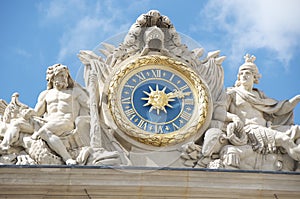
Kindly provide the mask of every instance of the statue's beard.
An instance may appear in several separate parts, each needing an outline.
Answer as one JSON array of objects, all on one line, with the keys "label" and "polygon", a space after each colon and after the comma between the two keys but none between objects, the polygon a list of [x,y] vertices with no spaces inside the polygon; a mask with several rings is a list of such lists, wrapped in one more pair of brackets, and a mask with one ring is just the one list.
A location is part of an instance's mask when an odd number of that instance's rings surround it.
[{"label": "statue's beard", "polygon": [[57,81],[54,82],[55,87],[59,90],[67,88],[68,85],[67,82]]}]

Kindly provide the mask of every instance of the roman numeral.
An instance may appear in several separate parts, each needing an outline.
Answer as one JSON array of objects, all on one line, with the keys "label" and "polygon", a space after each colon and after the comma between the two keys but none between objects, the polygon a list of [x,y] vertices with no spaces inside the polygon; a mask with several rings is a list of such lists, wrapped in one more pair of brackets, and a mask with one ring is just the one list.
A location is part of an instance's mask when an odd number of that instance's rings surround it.
[{"label": "roman numeral", "polygon": [[178,89],[182,90],[180,91],[183,91],[189,88],[187,84],[186,84]]},{"label": "roman numeral", "polygon": [[134,86],[127,84],[125,84],[124,87],[126,87],[132,90],[134,89]]},{"label": "roman numeral", "polygon": [[162,134],[163,132],[163,126],[161,125],[155,125],[155,132],[159,134]]},{"label": "roman numeral", "polygon": [[181,118],[187,121],[189,121],[189,120],[191,116],[191,114],[185,111],[183,111],[180,117]]},{"label": "roman numeral", "polygon": [[146,131],[147,127],[147,122],[141,119],[137,125],[138,127]]},{"label": "roman numeral", "polygon": [[128,98],[122,98],[121,101],[122,104],[131,104],[131,102],[130,97],[126,97]]},{"label": "roman numeral", "polygon": [[140,72],[135,75],[140,81],[142,81],[146,79],[146,78],[142,72]]},{"label": "roman numeral", "polygon": [[169,80],[170,81],[172,81],[175,76],[176,75],[172,74]]},{"label": "roman numeral", "polygon": [[159,70],[151,70],[152,73],[155,78],[160,78],[161,76],[161,70],[157,69]]},{"label": "roman numeral", "polygon": [[176,130],[180,129],[179,128],[179,126],[178,126],[174,123],[172,123],[173,128]]},{"label": "roman numeral", "polygon": [[132,108],[129,109],[124,111],[126,116],[131,119],[129,120],[131,120],[136,116],[135,112]]},{"label": "roman numeral", "polygon": [[185,98],[187,99],[184,99],[184,103],[187,105],[193,105],[194,103],[193,99],[187,98],[189,99]]}]

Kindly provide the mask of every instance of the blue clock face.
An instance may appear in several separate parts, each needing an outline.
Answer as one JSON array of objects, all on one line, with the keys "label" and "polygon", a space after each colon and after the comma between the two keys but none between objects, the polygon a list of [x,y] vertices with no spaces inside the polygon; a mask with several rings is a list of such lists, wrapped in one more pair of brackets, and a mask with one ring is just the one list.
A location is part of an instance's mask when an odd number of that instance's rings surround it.
[{"label": "blue clock face", "polygon": [[117,126],[113,125],[116,133],[136,146],[143,147],[143,144],[156,147],[171,146],[200,137],[209,123],[211,115],[211,102],[208,88],[196,71],[184,63],[175,59],[169,57],[158,55],[148,55],[134,58],[130,61],[122,62],[116,67],[111,77],[107,92],[107,106],[109,110],[108,117],[112,116],[113,121]]},{"label": "blue clock face", "polygon": [[192,116],[195,108],[195,101],[191,85],[187,79],[172,69],[158,69],[158,66],[153,66],[145,69],[133,72],[127,76],[126,80],[122,86],[121,93],[121,108],[127,119],[135,126],[141,130],[151,133],[164,134],[172,133],[184,127],[188,123]]}]

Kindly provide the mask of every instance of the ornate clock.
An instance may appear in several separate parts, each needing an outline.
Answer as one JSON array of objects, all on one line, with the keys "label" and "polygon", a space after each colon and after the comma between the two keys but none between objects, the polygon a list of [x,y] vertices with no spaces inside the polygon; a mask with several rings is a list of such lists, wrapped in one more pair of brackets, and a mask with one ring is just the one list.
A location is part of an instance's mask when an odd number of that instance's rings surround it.
[{"label": "ornate clock", "polygon": [[133,61],[122,65],[117,69],[111,80],[108,93],[108,106],[116,124],[121,131],[128,136],[141,143],[158,147],[173,145],[182,142],[198,133],[201,128],[206,125],[211,116],[210,109],[211,104],[208,89],[201,79],[198,74],[182,62],[163,56],[153,55],[140,57]]}]

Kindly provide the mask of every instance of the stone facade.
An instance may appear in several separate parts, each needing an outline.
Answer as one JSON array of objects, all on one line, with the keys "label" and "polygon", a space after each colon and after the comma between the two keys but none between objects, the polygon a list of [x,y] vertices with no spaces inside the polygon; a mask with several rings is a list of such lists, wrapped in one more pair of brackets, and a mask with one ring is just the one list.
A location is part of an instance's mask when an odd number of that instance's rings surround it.
[{"label": "stone facade", "polygon": [[19,101],[19,93],[14,93],[10,102],[0,101],[0,135],[1,139],[0,150],[0,163],[6,165],[55,165],[128,166],[159,167],[225,169],[284,171],[297,171],[300,158],[300,126],[293,124],[293,110],[300,100],[300,94],[286,101],[278,101],[270,98],[253,86],[258,83],[261,76],[255,62],[256,56],[245,55],[245,63],[240,66],[235,87],[224,89],[224,76],[222,64],[226,56],[220,56],[220,51],[209,52],[204,58],[204,48],[189,49],[187,45],[181,42],[181,37],[168,17],[155,10],[151,10],[137,18],[118,47],[108,43],[102,43],[101,54],[88,50],[79,51],[78,57],[85,66],[84,77],[85,85],[80,85],[72,79],[68,67],[61,64],[50,66],[46,73],[47,89],[40,94],[35,108],[31,108]]},{"label": "stone facade", "polygon": [[65,198],[75,199],[90,198],[95,199],[109,198],[113,199],[126,198],[130,198],[134,199],[141,198],[157,199],[164,198],[171,199],[196,198],[200,199],[213,198],[227,198],[238,199],[243,198],[247,199],[258,198],[279,198],[299,199],[300,193],[299,187],[300,183],[299,173],[289,173],[238,171],[226,170],[228,171],[200,169],[159,169],[152,167],[145,168],[129,167],[84,167],[75,166],[72,168],[64,166],[49,167],[45,166],[35,167],[9,167],[1,166],[0,171],[1,180],[0,187],[0,198]]}]

